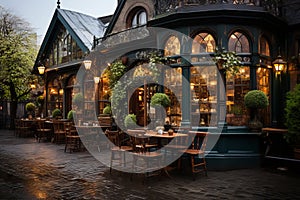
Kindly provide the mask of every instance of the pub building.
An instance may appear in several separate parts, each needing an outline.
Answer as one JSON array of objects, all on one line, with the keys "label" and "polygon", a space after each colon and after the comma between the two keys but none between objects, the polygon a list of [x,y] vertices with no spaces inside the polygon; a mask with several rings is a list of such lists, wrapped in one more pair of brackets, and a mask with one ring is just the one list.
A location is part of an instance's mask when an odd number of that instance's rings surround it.
[{"label": "pub building", "polygon": [[[208,169],[228,169],[260,166],[262,153],[260,133],[249,131],[248,127],[249,113],[244,104],[244,96],[248,91],[256,89],[263,91],[269,99],[268,108],[260,110],[259,115],[265,127],[284,128],[284,105],[286,92],[292,90],[299,81],[300,31],[300,15],[299,11],[300,3],[296,0],[277,1],[257,0],[125,0],[119,0],[114,15],[96,18],[80,13],[59,8],[59,3],[42,44],[35,63],[34,69],[37,74],[40,69],[45,82],[44,94],[46,101],[44,109],[45,116],[51,115],[51,111],[56,108],[62,109],[65,118],[72,107],[72,99],[76,93],[81,92],[84,96],[84,111],[83,115],[87,116],[96,111],[96,115],[101,115],[105,106],[109,105],[111,94],[108,77],[103,71],[110,63],[105,66],[101,66],[97,75],[90,73],[85,73],[85,77],[80,81],[76,75],[78,71],[84,69],[84,62],[91,61],[92,67],[98,64],[90,55],[103,54],[108,56],[117,55],[120,51],[119,57],[128,70],[140,66],[143,59],[140,55],[149,53],[154,49],[147,49],[147,43],[155,41],[158,45],[159,51],[162,57],[173,61],[164,63],[169,67],[160,70],[164,88],[154,85],[147,85],[147,95],[144,85],[137,89],[130,98],[128,105],[129,112],[137,115],[138,123],[142,127],[145,123],[145,111],[151,113],[149,103],[152,95],[157,92],[162,92],[167,94],[171,100],[171,106],[167,108],[165,120],[174,126],[190,126],[196,130],[210,131],[217,130],[221,133],[218,141],[207,157]],[[235,75],[228,73],[224,74],[220,72],[215,63],[207,62],[206,56],[214,57],[218,49],[235,52],[239,59],[241,67]],[[160,33],[150,39],[142,33],[150,32],[152,28],[162,28],[174,31]],[[175,85],[180,88],[175,96],[169,89]],[[224,84],[225,94],[220,93],[221,80]],[[90,91],[96,84],[96,90],[95,95]],[[136,33],[135,41],[130,37],[131,33]],[[191,37],[192,42],[187,42],[185,36]],[[219,111],[223,109],[227,112],[222,115]],[[281,67],[276,69],[279,60]],[[105,49],[103,44],[110,44]],[[182,76],[189,82],[184,82]]]}]

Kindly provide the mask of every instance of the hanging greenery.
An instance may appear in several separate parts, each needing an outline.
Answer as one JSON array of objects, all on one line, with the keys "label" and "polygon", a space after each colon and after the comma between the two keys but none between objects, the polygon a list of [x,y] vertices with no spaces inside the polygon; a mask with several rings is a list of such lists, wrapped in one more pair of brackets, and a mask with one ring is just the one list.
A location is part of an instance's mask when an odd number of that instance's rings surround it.
[{"label": "hanging greenery", "polygon": [[124,65],[123,65],[121,60],[118,60],[114,62],[108,67],[107,73],[109,78],[109,84],[111,89],[114,88],[114,87],[119,79],[125,74],[127,67]]},{"label": "hanging greenery", "polygon": [[216,52],[214,57],[213,59],[214,61],[217,65],[219,69],[223,69],[233,75],[237,74],[242,66],[241,67],[241,62],[239,57],[237,56],[235,52],[227,51],[223,47],[220,51],[217,47],[216,49]]},{"label": "hanging greenery", "polygon": [[[110,88],[112,90],[111,101],[111,106],[112,112],[115,118],[118,119],[123,119],[127,115],[121,111],[125,109],[121,109],[117,106],[128,107],[127,98],[127,92],[135,83],[140,81],[140,79],[145,77],[140,77],[138,76],[129,78],[125,78],[123,82],[118,82],[119,79],[126,73],[127,69],[127,68],[120,60],[116,60],[118,61],[113,62],[108,68],[107,72],[109,80]],[[165,59],[156,51],[153,51],[149,53],[145,55],[146,56],[141,59],[145,62],[143,63],[148,63],[147,68],[149,72],[150,77],[151,77],[155,80],[157,80],[157,78],[160,74],[158,69],[157,64],[163,64]],[[121,103],[122,105],[119,104]]]}]

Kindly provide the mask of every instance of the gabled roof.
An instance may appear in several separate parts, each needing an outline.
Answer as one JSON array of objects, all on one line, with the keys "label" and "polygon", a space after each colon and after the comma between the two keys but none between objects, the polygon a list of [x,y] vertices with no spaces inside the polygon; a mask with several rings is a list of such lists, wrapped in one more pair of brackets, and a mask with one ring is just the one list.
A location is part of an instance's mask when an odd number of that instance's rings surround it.
[{"label": "gabled roof", "polygon": [[46,34],[39,51],[35,64],[34,68],[36,68],[40,60],[50,43],[53,42],[53,38],[56,32],[56,28],[59,21],[63,25],[73,38],[81,49],[82,49],[84,53],[88,53],[93,47],[94,37],[98,38],[103,37],[106,27],[99,18],[97,18],[73,11],[62,9],[57,8],[54,14]]},{"label": "gabled roof", "polygon": [[104,34],[104,36],[105,36],[109,35],[112,31],[115,25],[115,23],[116,23],[123,8],[126,2],[126,0],[119,0],[119,2],[116,9],[115,13],[114,13],[112,18]]},{"label": "gabled roof", "polygon": [[78,37],[85,46],[87,48],[90,50],[92,49],[93,45],[94,36],[98,38],[103,36],[106,26],[97,18],[92,17],[84,14],[72,11],[60,9],[57,9],[59,13],[58,17],[61,21],[67,30],[72,34],[71,32],[72,32],[78,36]]}]

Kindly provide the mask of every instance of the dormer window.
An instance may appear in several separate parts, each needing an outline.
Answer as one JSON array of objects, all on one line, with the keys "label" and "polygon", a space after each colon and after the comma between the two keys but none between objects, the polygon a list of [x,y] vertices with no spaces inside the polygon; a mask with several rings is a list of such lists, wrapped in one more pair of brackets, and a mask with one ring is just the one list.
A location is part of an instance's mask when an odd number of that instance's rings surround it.
[{"label": "dormer window", "polygon": [[127,23],[129,28],[133,28],[144,25],[147,23],[147,13],[144,8],[140,7],[138,7],[136,8],[131,11],[127,20]]}]

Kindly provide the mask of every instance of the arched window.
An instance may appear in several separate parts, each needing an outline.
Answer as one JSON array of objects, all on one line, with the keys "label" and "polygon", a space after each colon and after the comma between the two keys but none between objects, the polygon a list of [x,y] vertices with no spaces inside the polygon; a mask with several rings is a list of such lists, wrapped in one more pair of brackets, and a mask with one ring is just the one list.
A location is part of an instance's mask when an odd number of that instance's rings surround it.
[{"label": "arched window", "polygon": [[248,39],[243,33],[239,32],[234,32],[230,37],[228,43],[228,49],[229,51],[233,51],[237,53],[250,53],[250,47]]},{"label": "arched window", "polygon": [[147,22],[147,15],[146,11],[142,8],[140,8],[136,10],[132,16],[134,16],[131,19],[131,26],[132,28],[137,27],[143,25],[145,25]]},{"label": "arched window", "polygon": [[216,43],[215,40],[211,34],[204,32],[197,34],[193,41],[192,48],[192,53],[194,54],[199,53],[210,52],[214,52],[216,47]]},{"label": "arched window", "polygon": [[180,42],[178,38],[179,37],[174,36],[170,36],[165,44],[165,49],[164,47],[165,54],[164,52],[165,56],[178,55],[180,54],[180,46],[181,48]]},{"label": "arched window", "polygon": [[270,56],[270,52],[269,43],[267,39],[263,36],[264,37],[261,37],[259,45],[259,52],[261,55]]}]

